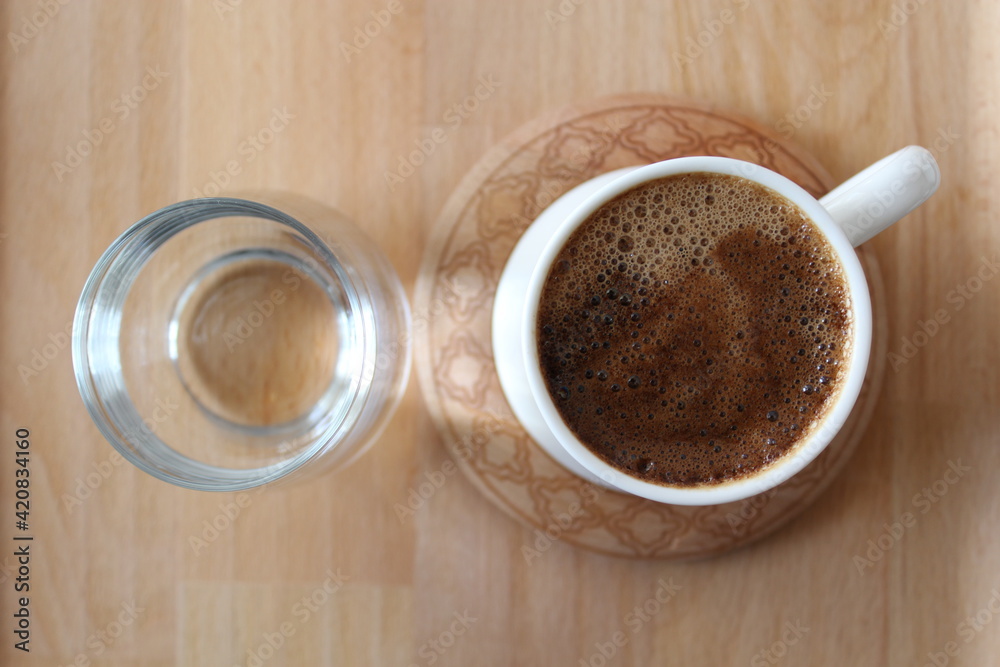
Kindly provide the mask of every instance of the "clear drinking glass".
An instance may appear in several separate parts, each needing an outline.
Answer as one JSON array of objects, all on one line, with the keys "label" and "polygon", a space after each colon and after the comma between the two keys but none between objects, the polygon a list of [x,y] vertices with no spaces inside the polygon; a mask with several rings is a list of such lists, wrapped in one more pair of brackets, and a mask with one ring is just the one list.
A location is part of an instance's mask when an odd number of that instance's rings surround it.
[{"label": "clear drinking glass", "polygon": [[408,378],[410,362],[410,317],[407,299],[395,271],[375,244],[341,214],[306,199],[270,196],[277,207],[242,199],[216,198],[179,202],[143,218],[120,236],[100,258],[84,286],[73,326],[73,357],[76,380],[87,409],[104,436],[128,461],[164,481],[199,490],[236,491],[275,481],[305,467],[312,472],[346,464],[361,454],[377,437],[397,405]]}]

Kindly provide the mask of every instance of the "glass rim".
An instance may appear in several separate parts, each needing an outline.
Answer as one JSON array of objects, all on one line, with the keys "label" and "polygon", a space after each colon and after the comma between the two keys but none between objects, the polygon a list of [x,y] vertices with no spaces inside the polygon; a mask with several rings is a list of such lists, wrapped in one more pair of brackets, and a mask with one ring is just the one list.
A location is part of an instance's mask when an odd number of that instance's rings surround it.
[{"label": "glass rim", "polygon": [[[215,197],[181,201],[162,208],[141,218],[118,236],[101,255],[85,281],[74,315],[72,334],[73,370],[78,389],[92,420],[111,445],[129,462],[154,477],[185,488],[221,492],[245,490],[277,481],[327,452],[330,444],[355,407],[364,403],[373,379],[363,372],[356,373],[349,388],[351,395],[348,409],[310,438],[310,443],[288,458],[261,467],[231,468],[206,463],[180,453],[172,448],[148,428],[123,428],[121,416],[110,403],[108,393],[111,370],[94,368],[91,347],[95,335],[113,335],[111,345],[116,348],[121,329],[121,308],[135,280],[158,248],[169,239],[184,230],[205,222],[230,217],[258,218],[287,226],[299,236],[341,283],[347,306],[365,328],[359,342],[361,354],[357,366],[362,369],[374,350],[369,337],[365,305],[356,283],[332,250],[316,233],[290,215],[265,204],[241,198]],[[120,310],[107,321],[95,324],[96,315],[103,309],[112,311],[116,305]],[[124,389],[127,405],[132,405],[123,381],[117,391]]]}]

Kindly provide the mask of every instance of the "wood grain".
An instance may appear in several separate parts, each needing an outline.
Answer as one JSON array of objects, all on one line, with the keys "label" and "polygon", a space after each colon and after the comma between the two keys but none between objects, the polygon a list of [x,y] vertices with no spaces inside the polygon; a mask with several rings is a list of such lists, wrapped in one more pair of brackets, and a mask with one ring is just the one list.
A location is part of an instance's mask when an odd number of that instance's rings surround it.
[{"label": "wood grain", "polygon": [[[0,428],[5,435],[0,491],[2,663],[16,665],[244,665],[287,622],[293,631],[264,665],[346,664],[596,664],[621,635],[608,664],[921,664],[952,647],[949,665],[992,665],[1000,651],[1000,619],[987,608],[1000,586],[1000,507],[993,473],[1000,461],[997,269],[1000,147],[997,131],[1000,6],[988,1],[789,3],[766,0],[530,2],[400,1],[401,12],[372,24],[389,1],[47,2],[13,0],[0,6],[4,42],[0,47],[0,284],[2,288]],[[300,487],[239,497],[192,493],[157,481],[118,461],[93,426],[75,390],[65,333],[83,282],[98,255],[129,223],[158,208],[216,186],[227,192],[257,188],[288,190],[328,203],[358,221],[388,253],[411,293],[432,223],[460,179],[496,141],[542,112],[604,95],[642,90],[703,99],[785,130],[840,180],[897,147],[918,142],[933,149],[945,175],[941,190],[927,205],[873,242],[885,279],[891,353],[914,353],[889,367],[870,429],[844,473],[818,502],[791,524],[760,543],[713,560],[684,564],[615,559],[556,544],[529,565],[519,549],[535,538],[454,474],[406,521],[394,511],[447,457],[413,383],[380,443],[351,468]],[[24,426],[32,432],[31,654],[13,649],[13,432]],[[385,181],[436,129],[444,139],[392,190]],[[294,607],[339,572],[346,578],[303,622]],[[498,82],[474,110],[459,109],[484,78]],[[899,538],[882,536],[908,511],[915,519]],[[342,48],[367,27],[373,36],[347,56]],[[292,115],[280,131],[263,132],[279,113]],[[682,587],[662,603],[662,581]],[[954,479],[949,462],[972,468]],[[226,526],[227,505],[244,504]]]}]

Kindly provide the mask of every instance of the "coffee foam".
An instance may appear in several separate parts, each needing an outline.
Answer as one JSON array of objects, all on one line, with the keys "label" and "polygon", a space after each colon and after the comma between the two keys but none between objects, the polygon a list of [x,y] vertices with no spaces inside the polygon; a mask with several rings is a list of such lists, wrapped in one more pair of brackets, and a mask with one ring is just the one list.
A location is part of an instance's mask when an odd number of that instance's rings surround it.
[{"label": "coffee foam", "polygon": [[849,357],[851,329],[849,291],[834,249],[801,211],[783,196],[743,178],[714,174],[684,174],[646,183],[603,205],[573,233],[556,258],[543,287],[538,316],[537,345],[547,388],[565,422],[584,444],[611,465],[641,479],[674,486],[716,484],[753,474],[786,454],[822,419],[836,394]]}]

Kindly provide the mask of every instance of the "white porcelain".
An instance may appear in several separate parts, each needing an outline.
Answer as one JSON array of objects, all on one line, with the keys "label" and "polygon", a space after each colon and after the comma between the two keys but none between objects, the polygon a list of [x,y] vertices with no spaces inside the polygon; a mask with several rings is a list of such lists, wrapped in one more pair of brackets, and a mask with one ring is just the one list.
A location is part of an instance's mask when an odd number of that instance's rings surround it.
[{"label": "white porcelain", "polygon": [[[530,225],[508,259],[497,288],[492,321],[493,354],[502,388],[514,413],[533,439],[559,463],[584,479],[612,489],[664,503],[682,505],[714,505],[748,498],[777,486],[807,466],[832,441],[848,417],[862,387],[870,353],[872,334],[871,302],[864,272],[853,248],[874,236],[924,202],[939,186],[940,174],[932,154],[924,148],[910,145],[863,170],[819,200],[783,176],[755,164],[722,157],[686,157],[614,171],[585,182],[556,200]],[[720,484],[695,487],[674,487],[647,482],[612,468],[579,441],[560,417],[542,379],[535,340],[538,299],[552,262],[575,229],[604,203],[650,180],[696,171],[741,176],[771,189],[797,205],[825,235],[840,259],[849,290],[852,310],[853,344],[839,395],[825,417],[796,448],[753,476]]]}]

